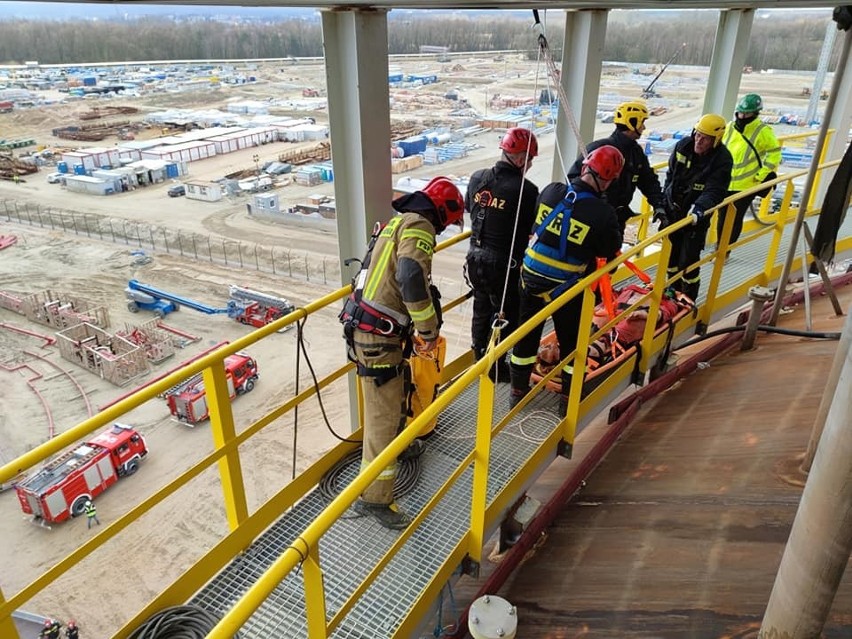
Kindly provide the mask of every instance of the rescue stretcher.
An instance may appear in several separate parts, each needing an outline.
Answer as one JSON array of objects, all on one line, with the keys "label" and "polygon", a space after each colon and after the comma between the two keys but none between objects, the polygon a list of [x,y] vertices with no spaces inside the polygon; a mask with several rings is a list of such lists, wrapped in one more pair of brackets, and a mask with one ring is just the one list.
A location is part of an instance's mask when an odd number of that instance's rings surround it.
[{"label": "rescue stretcher", "polygon": [[[613,327],[590,344],[586,357],[586,372],[582,388],[582,397],[586,396],[606,380],[609,375],[622,366],[632,361],[634,366],[638,367],[640,356],[639,345],[642,339],[647,321],[650,299],[633,309]],[[602,300],[595,308],[591,332],[597,332],[613,319],[633,306],[651,292],[650,278],[643,272],[630,265],[640,280],[640,284],[629,284],[618,290],[612,290],[608,275],[602,278],[600,287]],[[694,312],[695,304],[693,300],[682,293],[670,289],[666,291],[661,301],[658,318],[654,333],[655,337],[668,333],[670,339],[679,320]],[[560,363],[560,351],[555,331],[551,330],[541,340],[531,377],[532,383],[538,383]],[[547,382],[546,387],[551,392],[562,393],[561,376],[557,374]]]}]

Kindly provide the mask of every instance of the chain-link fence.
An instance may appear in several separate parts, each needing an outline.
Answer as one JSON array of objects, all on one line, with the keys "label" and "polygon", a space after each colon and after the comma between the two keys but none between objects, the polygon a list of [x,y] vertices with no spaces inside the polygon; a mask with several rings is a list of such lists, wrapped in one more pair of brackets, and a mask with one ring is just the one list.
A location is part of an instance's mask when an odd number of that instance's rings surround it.
[{"label": "chain-link fence", "polygon": [[289,248],[266,246],[256,243],[238,241],[218,236],[188,232],[151,224],[96,214],[64,210],[35,204],[4,200],[0,209],[0,216],[9,221],[97,239],[148,251],[179,255],[186,258],[244,269],[249,269],[334,285],[341,282],[338,259]]}]

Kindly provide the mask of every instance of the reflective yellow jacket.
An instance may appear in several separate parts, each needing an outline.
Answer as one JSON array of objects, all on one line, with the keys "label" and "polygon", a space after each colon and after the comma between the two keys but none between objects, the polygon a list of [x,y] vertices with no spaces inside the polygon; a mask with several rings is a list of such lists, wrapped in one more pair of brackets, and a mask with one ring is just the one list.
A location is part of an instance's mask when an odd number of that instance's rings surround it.
[{"label": "reflective yellow jacket", "polygon": [[412,323],[420,336],[427,340],[437,339],[439,333],[438,320],[430,291],[432,257],[435,245],[435,229],[428,219],[418,213],[406,212],[394,216],[382,230],[372,251],[369,266],[365,273],[362,300],[375,309],[392,317],[403,326]]},{"label": "reflective yellow jacket", "polygon": [[732,155],[733,161],[733,166],[729,191],[736,192],[742,191],[762,183],[768,174],[777,171],[781,161],[781,147],[771,127],[757,118],[745,126],[742,134],[736,129],[734,121],[728,122],[724,136],[723,142]]}]

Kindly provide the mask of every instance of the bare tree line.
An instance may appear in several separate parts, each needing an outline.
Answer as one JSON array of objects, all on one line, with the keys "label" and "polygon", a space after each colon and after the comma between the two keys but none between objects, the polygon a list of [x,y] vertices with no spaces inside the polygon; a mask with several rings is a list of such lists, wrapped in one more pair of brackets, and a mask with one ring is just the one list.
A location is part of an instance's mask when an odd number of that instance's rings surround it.
[{"label": "bare tree line", "polygon": [[[321,23],[294,19],[272,23],[232,24],[211,21],[177,22],[160,18],[144,18],[130,21],[66,21],[18,20],[0,21],[0,61],[12,64],[34,59],[46,64],[114,62],[135,60],[226,59],[297,57],[318,57],[323,55]],[[396,18],[390,13],[388,43],[390,54],[417,54],[421,45],[447,46],[451,51],[489,52],[510,50],[527,51],[535,57],[538,32],[531,28],[531,19],[497,17],[493,14],[465,14],[455,18],[421,16],[415,19],[407,14]],[[605,59],[635,63],[665,63],[684,42],[688,43],[676,62],[689,65],[708,65],[711,58],[718,15],[711,11],[687,16],[682,11],[667,18],[612,20],[608,24],[604,53]],[[815,70],[829,20],[812,17],[757,20],[754,24],[746,64],[755,69]],[[549,25],[547,35],[554,56],[561,56],[563,22],[556,20]],[[832,67],[840,50],[835,46]]]}]

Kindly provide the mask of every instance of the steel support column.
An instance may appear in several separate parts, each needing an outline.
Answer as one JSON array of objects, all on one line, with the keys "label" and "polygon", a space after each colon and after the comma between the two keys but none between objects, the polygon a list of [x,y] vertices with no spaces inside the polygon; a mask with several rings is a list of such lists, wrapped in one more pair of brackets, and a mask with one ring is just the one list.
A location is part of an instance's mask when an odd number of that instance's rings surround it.
[{"label": "steel support column", "polygon": [[703,109],[703,113],[717,113],[728,119],[732,118],[737,99],[742,73],[748,49],[751,30],[755,13],[754,9],[721,10],[717,27]]},{"label": "steel support column", "polygon": [[[387,10],[341,10],[322,11],[322,22],[337,221],[341,284],[348,284],[354,271],[344,265],[344,260],[363,257],[371,230],[376,222],[387,222],[391,212],[392,183],[390,153],[390,109],[389,104]],[[359,427],[358,397],[355,375],[349,374],[350,422],[353,431]]]},{"label": "steel support column", "polygon": [[322,21],[335,194],[339,253],[341,264],[341,284],[348,284],[353,273],[342,264],[345,259],[364,256],[371,228],[376,221],[387,222],[391,211],[390,114],[389,108],[387,10],[331,10],[322,12]]},{"label": "steel support column", "polygon": [[[561,72],[561,84],[578,124],[583,141],[587,143],[594,139],[597,105],[600,87],[598,82],[586,82],[586,78],[601,78],[603,53],[607,22],[608,10],[566,11]],[[551,179],[555,181],[564,181],[568,169],[580,152],[579,145],[564,112],[561,108],[557,116],[556,143]]]},{"label": "steel support column", "polygon": [[[852,352],[846,351],[836,389],[810,475],[807,481],[770,597],[758,638],[765,639],[780,637],[791,639],[807,639],[820,637],[852,550],[852,430],[848,427],[852,416]],[[852,315],[848,315],[843,332],[846,341],[852,334]]]}]

